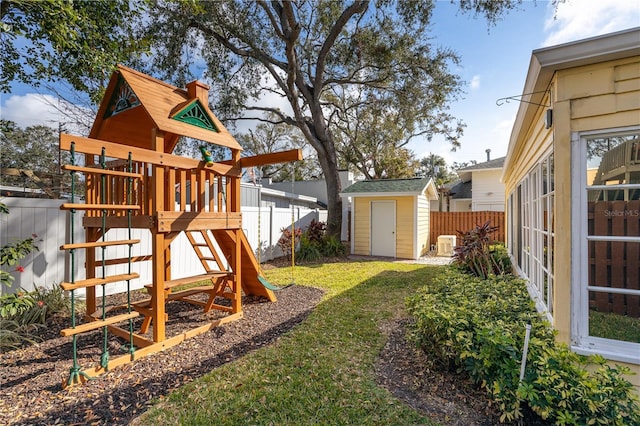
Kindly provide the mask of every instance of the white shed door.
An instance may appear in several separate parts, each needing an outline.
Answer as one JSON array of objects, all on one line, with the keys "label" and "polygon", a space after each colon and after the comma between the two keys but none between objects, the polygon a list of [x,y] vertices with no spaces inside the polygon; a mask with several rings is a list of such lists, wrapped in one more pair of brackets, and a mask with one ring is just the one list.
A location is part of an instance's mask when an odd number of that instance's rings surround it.
[{"label": "white shed door", "polygon": [[396,253],[396,216],[395,212],[396,208],[395,201],[389,200],[385,201],[371,201],[371,255],[376,256],[395,257]]}]

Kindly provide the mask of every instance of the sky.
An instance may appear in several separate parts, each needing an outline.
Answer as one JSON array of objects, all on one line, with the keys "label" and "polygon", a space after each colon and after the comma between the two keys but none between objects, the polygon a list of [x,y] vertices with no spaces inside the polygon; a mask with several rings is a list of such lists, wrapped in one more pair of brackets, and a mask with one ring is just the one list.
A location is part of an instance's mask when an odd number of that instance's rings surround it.
[{"label": "sky", "polygon": [[[415,138],[408,146],[419,159],[433,153],[444,157],[448,164],[472,161],[486,161],[486,150],[491,149],[491,159],[506,155],[511,129],[519,106],[517,100],[497,105],[496,100],[522,94],[532,50],[635,27],[640,27],[640,0],[567,0],[554,9],[550,1],[523,1],[519,9],[506,14],[491,28],[484,18],[463,14],[448,0],[437,1],[433,22],[433,41],[435,45],[452,49],[461,57],[461,64],[452,70],[466,82],[463,97],[451,104],[449,112],[466,123],[465,133],[461,140],[462,146],[454,152],[444,138],[436,136],[430,141]],[[20,127],[41,124],[57,128],[62,119],[52,106],[59,102],[51,94],[23,85],[15,85],[11,94],[3,94],[0,103],[0,118],[17,122]]]}]

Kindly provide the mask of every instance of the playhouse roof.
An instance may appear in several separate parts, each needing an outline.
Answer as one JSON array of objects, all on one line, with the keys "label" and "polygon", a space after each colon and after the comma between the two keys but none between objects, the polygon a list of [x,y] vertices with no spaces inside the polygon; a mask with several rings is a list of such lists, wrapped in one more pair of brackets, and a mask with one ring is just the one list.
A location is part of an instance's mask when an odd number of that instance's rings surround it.
[{"label": "playhouse roof", "polygon": [[426,193],[430,199],[437,199],[437,190],[431,178],[408,178],[406,179],[387,179],[359,181],[348,187],[342,191],[341,195],[350,197],[359,196],[417,196]]},{"label": "playhouse roof", "polygon": [[90,133],[89,137],[147,149],[151,149],[154,136],[154,129],[164,133],[164,153],[172,153],[181,135],[232,149],[243,150],[239,144],[211,111],[208,106],[208,86],[196,81],[187,84],[186,90],[174,86],[119,64],[112,75]]}]

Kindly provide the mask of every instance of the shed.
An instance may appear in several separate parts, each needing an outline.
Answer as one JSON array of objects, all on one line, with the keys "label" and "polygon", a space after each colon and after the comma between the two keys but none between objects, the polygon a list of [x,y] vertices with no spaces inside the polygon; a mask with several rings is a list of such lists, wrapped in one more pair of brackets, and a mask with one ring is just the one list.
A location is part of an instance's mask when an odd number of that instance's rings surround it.
[{"label": "shed", "polygon": [[391,257],[396,258],[417,259],[429,250],[429,207],[430,201],[437,198],[437,188],[431,178],[412,178],[410,179],[391,179],[360,181],[344,189],[340,195],[351,198],[351,253],[358,255]]},{"label": "shed", "polygon": [[[625,363],[636,373],[640,373],[640,339],[637,332],[640,314],[640,27],[533,51],[520,105],[512,132],[503,173],[507,200],[507,245],[517,271],[527,280],[530,293],[540,311],[545,314],[558,332],[558,339],[580,354],[597,354],[618,363]],[[640,378],[636,374],[629,379],[640,388]]]}]

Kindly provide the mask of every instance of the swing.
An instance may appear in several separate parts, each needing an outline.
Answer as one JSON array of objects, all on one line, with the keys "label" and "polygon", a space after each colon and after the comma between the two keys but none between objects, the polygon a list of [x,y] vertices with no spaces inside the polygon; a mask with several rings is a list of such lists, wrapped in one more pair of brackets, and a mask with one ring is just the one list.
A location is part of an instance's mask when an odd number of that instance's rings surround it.
[{"label": "swing", "polygon": [[[262,250],[261,229],[261,191],[262,187],[261,180],[261,171],[258,167],[258,181],[260,182],[260,186],[258,194],[258,264],[260,267],[260,272],[257,277],[259,282],[267,289],[273,291],[278,291],[289,287],[295,284],[294,272],[295,260],[295,216],[293,203],[291,204],[292,232],[291,236],[292,240],[291,247],[291,257],[292,261],[291,266],[291,275],[292,279],[291,283],[282,287],[272,284],[264,277],[264,273],[261,268],[261,254]],[[292,195],[294,190],[295,168],[294,163],[292,163],[293,172],[291,181],[292,191]]]}]

